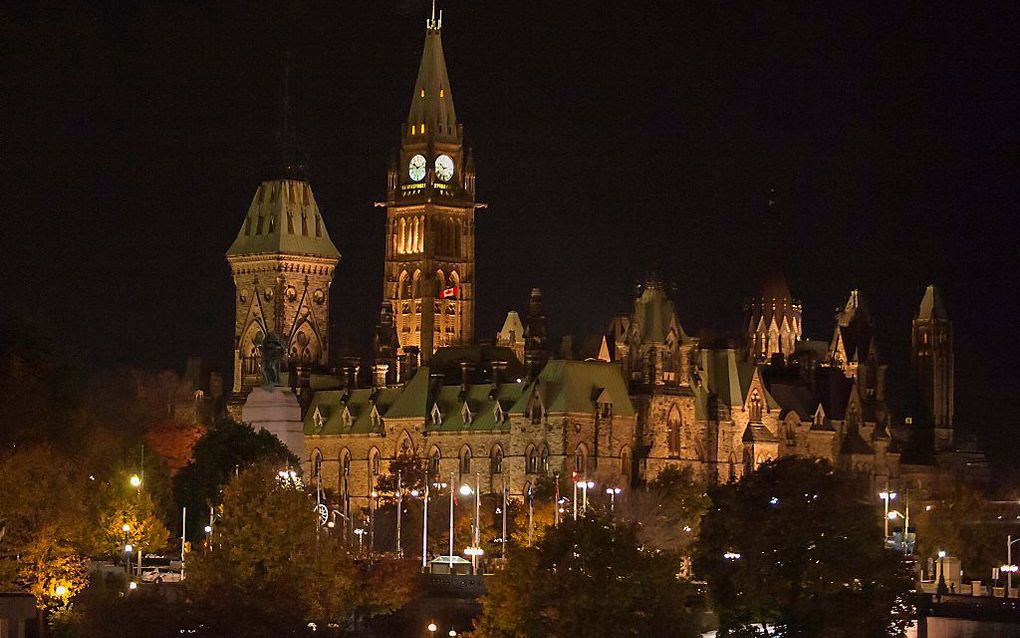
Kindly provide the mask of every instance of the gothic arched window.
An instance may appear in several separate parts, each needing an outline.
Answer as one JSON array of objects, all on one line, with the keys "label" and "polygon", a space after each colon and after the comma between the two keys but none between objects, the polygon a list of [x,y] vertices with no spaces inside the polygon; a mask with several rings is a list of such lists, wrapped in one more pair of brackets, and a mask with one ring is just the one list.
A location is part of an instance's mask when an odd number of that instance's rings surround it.
[{"label": "gothic arched window", "polygon": [[760,394],[756,388],[752,393],[749,405],[749,418],[751,422],[762,422],[763,404]]},{"label": "gothic arched window", "polygon": [[490,456],[490,474],[502,474],[503,452],[499,445],[493,447]]},{"label": "gothic arched window", "polygon": [[315,449],[312,458],[312,473],[313,479],[318,485],[321,479],[323,461],[323,457],[322,453],[319,449]]},{"label": "gothic arched window", "polygon": [[441,453],[437,446],[432,451],[429,462],[429,471],[432,476],[438,476],[440,472],[440,467]]},{"label": "gothic arched window", "polygon": [[668,451],[670,456],[679,456],[681,449],[681,442],[682,420],[680,412],[675,404],[670,410],[667,422],[667,431]]},{"label": "gothic arched window", "polygon": [[373,447],[369,455],[370,472],[372,476],[378,476],[381,471],[381,461],[379,449]]},{"label": "gothic arched window", "polygon": [[526,459],[526,473],[533,474],[537,473],[537,460],[536,451],[533,445],[529,445],[526,451],[525,457]]},{"label": "gothic arched window", "polygon": [[348,476],[350,472],[351,463],[351,459],[350,452],[346,449],[344,449],[341,454],[341,470],[343,476]]},{"label": "gothic arched window", "polygon": [[471,472],[472,452],[470,446],[464,446],[461,453],[460,464],[460,474],[468,474]]},{"label": "gothic arched window", "polygon": [[547,474],[549,471],[549,452],[547,447],[543,444],[540,451],[539,460],[539,468],[541,473]]}]

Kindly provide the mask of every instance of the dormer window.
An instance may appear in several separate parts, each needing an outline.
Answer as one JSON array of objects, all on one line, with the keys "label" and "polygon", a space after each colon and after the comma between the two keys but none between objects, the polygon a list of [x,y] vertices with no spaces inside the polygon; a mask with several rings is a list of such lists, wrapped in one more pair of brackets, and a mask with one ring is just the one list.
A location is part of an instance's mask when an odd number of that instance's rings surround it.
[{"label": "dormer window", "polygon": [[497,400],[493,411],[495,420],[498,422],[502,422],[505,416],[502,407]]},{"label": "dormer window", "polygon": [[472,413],[469,406],[467,402],[465,402],[462,407],[461,414],[464,425],[470,425],[472,421],[473,417]]},{"label": "dormer window", "polygon": [[443,419],[442,414],[439,408],[438,409],[438,404],[434,404],[430,414],[431,420],[434,425],[440,425]]},{"label": "dormer window", "polygon": [[371,414],[371,418],[373,427],[377,429],[381,427],[383,423],[383,420],[380,413],[375,405],[373,405]]},{"label": "dormer window", "polygon": [[321,432],[324,427],[325,423],[323,416],[319,407],[316,408],[313,414],[313,420],[315,427],[316,433]]},{"label": "dormer window", "polygon": [[352,415],[348,407],[345,404],[341,417],[344,427],[349,429],[352,425],[353,421]]}]

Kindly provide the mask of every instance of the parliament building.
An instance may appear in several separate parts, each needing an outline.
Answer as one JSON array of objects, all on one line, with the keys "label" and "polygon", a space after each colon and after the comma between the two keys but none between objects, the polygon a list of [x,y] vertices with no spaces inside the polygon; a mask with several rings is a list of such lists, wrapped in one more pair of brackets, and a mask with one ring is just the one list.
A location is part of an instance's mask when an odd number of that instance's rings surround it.
[{"label": "parliament building", "polygon": [[480,476],[482,490],[522,495],[542,477],[560,476],[628,490],[652,479],[668,466],[688,467],[704,483],[734,481],[766,460],[789,455],[823,458],[856,477],[873,495],[880,489],[910,489],[911,498],[928,499],[960,480],[982,482],[988,473],[983,455],[953,427],[953,326],[936,287],[927,286],[912,325],[896,329],[912,330],[913,412],[899,415],[886,395],[886,366],[863,292],[854,289],[834,319],[830,340],[805,339],[802,327],[802,302],[792,297],[782,270],[771,273],[744,309],[745,334],[726,343],[688,334],[664,285],[653,277],[643,283],[628,314],[608,319],[598,352],[583,360],[551,356],[540,290],[532,290],[522,314],[512,310],[493,341],[475,334],[475,212],[475,166],[456,110],[441,39],[441,20],[428,20],[421,59],[394,162],[386,176],[384,275],[373,361],[330,360],[330,287],[340,261],[307,178],[289,169],[259,185],[227,256],[235,284],[233,412],[261,382],[259,346],[271,331],[288,344],[286,383],[299,398],[303,423],[305,475],[337,498],[363,507],[392,460],[404,455],[426,460],[433,476],[473,482]]}]

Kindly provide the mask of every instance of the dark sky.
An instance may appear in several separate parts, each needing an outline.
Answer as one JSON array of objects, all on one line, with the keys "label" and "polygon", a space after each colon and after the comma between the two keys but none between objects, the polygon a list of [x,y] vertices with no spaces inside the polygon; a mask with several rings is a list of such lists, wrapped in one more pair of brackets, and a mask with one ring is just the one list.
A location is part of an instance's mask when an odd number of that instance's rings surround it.
[{"label": "dark sky", "polygon": [[[783,240],[791,289],[804,303],[808,336],[829,339],[834,308],[857,286],[867,295],[893,369],[905,373],[910,321],[927,283],[940,285],[956,327],[958,415],[998,440],[1017,440],[1014,405],[1020,376],[1017,213],[1018,84],[1016,3],[851,7],[851,3],[617,3],[444,1],[444,45],[458,113],[477,158],[479,198],[489,204],[478,221],[478,334],[491,335],[509,308],[523,309],[531,286],[543,288],[553,334],[596,334],[629,300],[633,282],[652,269],[676,285],[675,298],[684,327],[733,329],[764,265],[762,218],[768,185],[775,184],[787,221]],[[342,259],[334,286],[334,329],[357,347],[367,347],[381,292],[384,212],[371,204],[384,196],[386,166],[409,106],[429,3],[421,1],[305,4],[225,3],[209,9],[186,3],[120,3],[116,10],[87,4],[7,6],[3,14],[3,305],[31,311],[101,362],[177,367],[192,352],[228,362],[233,316],[231,283],[224,257],[260,179],[278,155],[284,60],[291,51],[293,111],[315,194]]]}]

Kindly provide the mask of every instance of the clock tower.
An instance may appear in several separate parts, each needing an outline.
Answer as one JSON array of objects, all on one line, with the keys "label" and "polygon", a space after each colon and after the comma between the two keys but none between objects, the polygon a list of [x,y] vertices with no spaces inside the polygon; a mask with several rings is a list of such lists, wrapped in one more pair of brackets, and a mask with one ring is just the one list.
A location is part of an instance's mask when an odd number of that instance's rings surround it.
[{"label": "clock tower", "polygon": [[391,305],[395,330],[400,348],[418,347],[425,362],[438,347],[472,343],[475,290],[475,210],[483,206],[475,202],[475,173],[470,153],[464,147],[462,126],[457,119],[441,41],[441,16],[428,20],[423,51],[407,119],[402,128],[400,149],[389,171],[387,201],[377,204],[387,209],[387,217],[383,300]]}]

